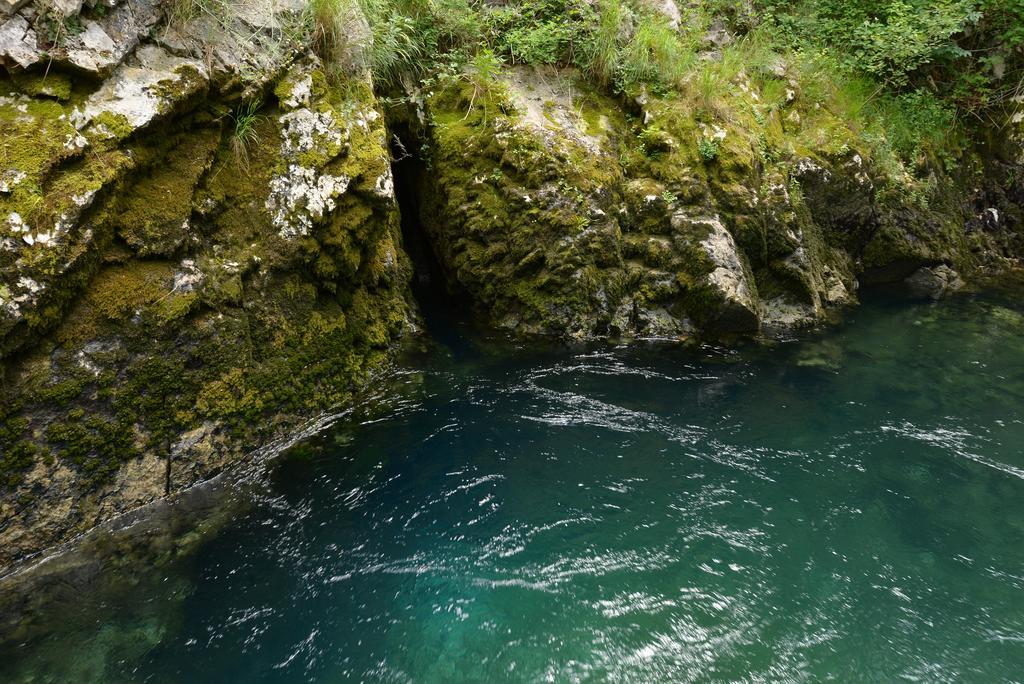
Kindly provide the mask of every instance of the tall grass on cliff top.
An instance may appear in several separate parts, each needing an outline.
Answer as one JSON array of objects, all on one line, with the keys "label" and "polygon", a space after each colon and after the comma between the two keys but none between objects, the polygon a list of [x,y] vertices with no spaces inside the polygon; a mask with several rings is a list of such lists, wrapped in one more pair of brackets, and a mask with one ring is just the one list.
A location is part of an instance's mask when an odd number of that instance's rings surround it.
[{"label": "tall grass on cliff top", "polygon": [[391,0],[310,0],[308,10],[312,45],[330,70],[351,73],[369,69],[378,88],[386,88],[396,85],[402,74],[418,72],[431,58],[428,27],[417,20],[415,3]]},{"label": "tall grass on cliff top", "polygon": [[328,64],[334,64],[340,62],[343,58],[341,51],[345,42],[351,38],[352,34],[347,32],[345,19],[352,4],[347,0],[310,0],[308,11],[311,35],[310,39],[314,49]]},{"label": "tall grass on cliff top", "polygon": [[[951,132],[966,118],[1006,119],[1005,107],[1022,107],[1012,99],[1024,93],[1024,0],[774,0],[677,2],[682,21],[674,22],[646,0],[508,0],[500,4],[481,0],[310,0],[313,43],[330,65],[361,60],[372,73],[376,87],[385,92],[405,80],[410,83],[455,65],[472,72],[471,62],[483,53],[503,63],[577,67],[597,86],[631,99],[642,92],[685,98],[698,114],[735,123],[751,95],[735,92],[752,84],[764,110],[766,100],[778,104],[793,87],[802,93],[802,101],[833,108],[887,151],[906,160],[937,154],[954,157]],[[735,40],[725,46],[709,43],[707,33],[713,21],[724,25]],[[213,2],[219,0],[179,0],[183,2]]]},{"label": "tall grass on cliff top", "polygon": [[674,28],[660,15],[621,0],[602,0],[595,5],[575,0],[519,0],[492,6],[480,0],[309,0],[311,42],[326,62],[347,67],[357,43],[378,87],[386,89],[398,83],[403,75],[417,77],[453,60],[466,65],[480,51],[489,50],[509,64],[580,66],[596,83],[617,91],[646,83],[666,90],[678,82],[695,59],[695,37],[704,21],[689,22],[686,30]]}]

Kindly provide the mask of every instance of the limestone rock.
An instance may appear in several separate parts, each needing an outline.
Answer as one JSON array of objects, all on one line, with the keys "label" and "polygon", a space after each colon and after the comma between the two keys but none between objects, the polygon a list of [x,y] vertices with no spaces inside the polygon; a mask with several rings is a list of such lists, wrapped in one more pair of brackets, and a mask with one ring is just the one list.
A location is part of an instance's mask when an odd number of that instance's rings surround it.
[{"label": "limestone rock", "polygon": [[235,10],[237,19],[255,28],[276,31],[286,28],[287,23],[286,18],[290,16],[294,16],[303,11],[307,6],[305,0],[252,0],[239,5]]},{"label": "limestone rock", "polygon": [[23,68],[27,68],[42,61],[44,57],[43,51],[38,48],[35,30],[23,16],[16,15],[7,19],[0,27],[0,63],[7,66],[16,65]]},{"label": "limestone rock", "polygon": [[575,145],[583,148],[590,154],[604,154],[600,132],[586,130],[587,126],[573,103],[572,76],[564,73],[547,73],[531,68],[511,68],[502,82],[512,103],[519,115],[519,124],[529,128],[543,139],[547,145]]},{"label": "limestone rock", "polygon": [[[139,45],[141,40],[151,32],[163,16],[161,0],[132,0],[117,5],[102,16],[81,19],[83,31],[67,35],[53,52],[55,61],[65,62],[71,66],[103,77],[110,73]],[[65,0],[66,9],[72,10],[76,4],[80,6],[79,0]],[[70,14],[78,14],[76,9]]]},{"label": "limestone rock", "polygon": [[720,18],[715,18],[710,24],[704,36],[704,43],[714,50],[720,50],[729,45],[735,41],[735,37],[728,28],[724,20]]},{"label": "limestone rock", "polygon": [[300,55],[299,46],[289,37],[293,32],[287,29],[301,22],[305,4],[300,0],[256,0],[252,2],[226,4],[227,14],[223,16],[212,16],[204,11],[184,23],[163,27],[156,37],[157,42],[175,54],[189,56],[209,65],[209,76],[216,89],[226,93],[241,88],[245,99],[257,98],[266,86],[281,76],[292,60]]},{"label": "limestone rock", "polygon": [[13,14],[22,7],[27,4],[29,0],[0,0],[0,17]]},{"label": "limestone rock", "polygon": [[156,46],[146,44],[135,53],[134,63],[121,66],[101,88],[89,97],[75,122],[80,130],[86,129],[103,137],[122,138],[148,125],[155,119],[173,110],[175,106],[202,91],[207,85],[207,75],[204,64],[196,60],[178,57]]},{"label": "limestone rock", "polygon": [[83,4],[83,0],[48,0],[47,6],[49,10],[58,13],[63,17],[77,16],[81,11]]},{"label": "limestone rock", "polygon": [[[284,78],[279,93],[286,94],[283,101],[297,105],[279,117],[282,142],[279,155],[284,165],[270,180],[270,191],[265,205],[280,236],[287,239],[309,235],[316,223],[321,221],[335,209],[338,198],[348,190],[351,179],[344,174],[332,174],[327,169],[332,162],[347,151],[351,134],[349,128],[338,113],[318,101],[319,93],[313,93],[312,82],[301,74],[307,66],[300,63]],[[349,120],[355,125],[365,127],[379,116],[376,111],[364,111]]]},{"label": "limestone rock", "polygon": [[911,296],[916,298],[937,300],[946,295],[962,288],[964,284],[956,270],[945,264],[929,267],[922,267],[906,278],[904,282]]},{"label": "limestone rock", "polygon": [[[80,20],[82,30],[63,34],[56,46],[43,45],[45,31],[34,24],[40,23],[37,15],[26,10],[11,16],[0,27],[0,63],[26,68],[47,59],[60,66],[65,66],[99,76],[106,76],[125,59],[154,28],[162,17],[161,0],[134,0],[118,4],[101,16],[83,16]],[[78,16],[82,8],[82,0],[61,0],[52,6],[53,11],[66,17]]]},{"label": "limestone rock", "polygon": [[333,176],[329,174],[318,174],[316,170],[294,164],[288,167],[285,173],[276,176],[271,180],[270,193],[266,206],[272,213],[274,222],[282,238],[292,238],[309,235],[315,221],[323,219],[325,215],[334,210],[337,197],[343,194],[348,188],[350,179],[344,176]]},{"label": "limestone rock", "polygon": [[645,0],[644,4],[657,13],[664,17],[671,28],[675,29],[679,27],[682,21],[682,16],[678,6],[674,0]]},{"label": "limestone rock", "polygon": [[[719,299],[716,309],[705,313],[709,318],[709,327],[722,332],[751,332],[759,329],[758,309],[748,274],[749,270],[732,236],[725,228],[719,218],[715,216],[688,220],[690,226],[707,230],[707,236],[700,243],[712,265],[713,270],[706,276],[708,283],[716,293]],[[677,225],[684,220],[678,215],[673,217],[673,223]]]}]

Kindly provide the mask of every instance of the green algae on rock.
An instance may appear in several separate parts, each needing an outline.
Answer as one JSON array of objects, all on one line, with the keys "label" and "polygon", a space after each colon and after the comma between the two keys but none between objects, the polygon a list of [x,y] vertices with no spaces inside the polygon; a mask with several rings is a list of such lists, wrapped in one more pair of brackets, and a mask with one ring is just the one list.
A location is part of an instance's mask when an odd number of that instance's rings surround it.
[{"label": "green algae on rock", "polygon": [[[414,326],[407,287],[411,270],[403,253],[383,116],[365,74],[327,76],[316,57],[285,50],[259,72],[243,74],[249,89],[235,89],[239,65],[223,58],[210,67],[190,55],[224,47],[192,41],[169,50],[146,40],[100,74],[104,79],[57,98],[34,86],[28,71],[4,79],[0,115],[3,119],[0,207],[4,222],[0,332],[5,390],[0,405],[0,569],[117,515],[216,474],[258,447],[321,414],[344,405],[390,361],[394,344]],[[252,135],[240,145],[229,112],[253,101]],[[61,82],[63,62],[57,58],[45,78]],[[266,4],[283,21],[296,10]]]},{"label": "green algae on rock", "polygon": [[[1005,251],[991,247],[992,237],[968,229],[983,197],[969,174],[951,175],[936,171],[918,179],[892,159],[872,156],[878,142],[845,123],[818,102],[804,102],[795,80],[787,97],[768,105],[759,94],[775,76],[759,82],[740,71],[717,101],[708,104],[693,92],[636,95],[635,110],[592,89],[574,70],[513,67],[483,86],[470,73],[443,81],[422,97],[423,139],[429,178],[422,183],[423,219],[443,267],[492,322],[519,333],[539,333],[576,339],[658,337],[782,331],[830,320],[841,307],[855,303],[858,284],[897,281],[939,266],[967,274],[1004,257]],[[965,152],[964,169],[981,169],[982,155]],[[1006,210],[1020,213],[1010,201]]]},{"label": "green algae on rock", "polygon": [[[724,24],[679,82],[607,81],[560,61],[546,68],[502,64],[488,46],[458,45],[447,65],[428,57],[400,77],[371,75],[373,27],[357,15],[328,63],[308,49],[326,35],[305,1],[211,2],[201,11],[160,0],[114,0],[108,3],[65,3],[57,25],[51,8],[18,1],[0,6],[0,343],[4,391],[0,401],[0,569],[114,516],[221,472],[260,446],[320,413],[349,403],[392,360],[395,344],[417,326],[393,180],[391,146],[415,158],[413,205],[444,275],[489,323],[517,334],[572,340],[678,339],[783,333],[833,319],[863,284],[900,283],[919,297],[941,296],[975,274],[1005,266],[1021,255],[1023,120],[952,145],[958,164],[901,159],[885,130],[855,115],[823,79],[808,77],[792,55],[753,56],[732,47]],[[660,12],[659,31],[685,31],[685,13],[671,2],[643,9]]]}]

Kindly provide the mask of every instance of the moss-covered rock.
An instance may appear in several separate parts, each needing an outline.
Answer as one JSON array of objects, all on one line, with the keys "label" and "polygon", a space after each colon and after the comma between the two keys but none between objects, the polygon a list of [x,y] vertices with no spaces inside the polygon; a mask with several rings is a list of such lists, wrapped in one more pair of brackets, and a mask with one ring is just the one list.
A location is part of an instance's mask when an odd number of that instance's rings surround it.
[{"label": "moss-covered rock", "polygon": [[[395,343],[412,327],[408,260],[402,246],[385,117],[366,73],[348,77],[298,49],[294,34],[307,18],[296,3],[217,3],[214,9],[160,24],[164,3],[150,0],[131,18],[127,4],[84,6],[81,34],[61,45],[45,43],[45,16],[20,7],[0,30],[0,307],[0,568],[115,515],[211,476],[318,414],[346,404],[390,361]],[[927,158],[912,165],[893,154],[882,133],[844,119],[841,108],[785,69],[769,69],[754,78],[722,61],[667,92],[612,97],[569,69],[504,68],[432,77],[403,124],[423,162],[414,190],[426,234],[446,276],[491,323],[517,333],[579,340],[749,335],[817,324],[855,301],[859,283],[902,282],[927,296],[959,286],[960,276],[1004,263],[1024,250],[1023,122],[965,152],[956,173]],[[95,55],[101,32],[115,47]]]},{"label": "moss-covered rock", "polygon": [[[487,83],[470,71],[442,83],[423,98],[423,139],[428,172],[421,186],[423,218],[442,266],[491,321],[522,334],[541,333],[576,339],[640,336],[677,337],[699,332],[710,334],[787,330],[831,319],[839,308],[854,303],[860,282],[900,281],[923,266],[943,264],[967,273],[981,266],[977,254],[993,255],[991,240],[970,233],[976,178],[966,170],[953,178],[939,165],[909,170],[869,133],[802,95],[797,81],[757,84],[741,71],[714,96],[696,88],[658,96],[643,93],[629,106],[595,91],[570,70],[542,72],[513,67]],[[767,96],[785,87],[785,98]],[[964,169],[979,167],[965,157]]]},{"label": "moss-covered rock", "polygon": [[[315,57],[283,52],[260,73],[275,93],[231,88],[230,62],[220,61],[214,81],[202,62],[145,41],[98,82],[75,81],[75,88],[42,88],[31,70],[0,78],[0,182],[0,352],[4,388],[0,407],[0,569],[133,507],[190,486],[241,460],[254,449],[324,413],[347,405],[390,361],[396,343],[411,327],[410,268],[402,248],[384,118],[366,77],[327,76]],[[45,80],[68,84],[60,59]]]}]

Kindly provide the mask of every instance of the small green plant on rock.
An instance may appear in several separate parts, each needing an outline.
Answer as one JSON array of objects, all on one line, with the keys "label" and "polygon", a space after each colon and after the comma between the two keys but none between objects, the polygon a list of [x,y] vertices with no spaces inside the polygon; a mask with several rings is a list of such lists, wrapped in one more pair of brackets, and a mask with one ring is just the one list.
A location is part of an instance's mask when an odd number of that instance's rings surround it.
[{"label": "small green plant on rock", "polygon": [[720,142],[717,138],[701,137],[698,142],[698,153],[702,160],[709,163],[716,160],[719,153]]},{"label": "small green plant on rock", "polygon": [[66,16],[62,10],[52,3],[48,1],[39,4],[40,17],[38,21],[45,30],[47,44],[54,48],[64,48],[69,37],[78,35],[85,30],[80,18],[76,15]]},{"label": "small green plant on rock", "polygon": [[484,121],[487,117],[487,94],[497,85],[500,72],[504,62],[491,49],[482,49],[470,61],[467,69],[463,76],[471,85],[473,89],[468,109],[466,114],[467,118],[476,104],[478,99],[482,99]]},{"label": "small green plant on rock", "polygon": [[259,98],[238,107],[235,111],[230,114],[233,124],[231,143],[236,162],[247,167],[249,162],[249,151],[250,147],[259,143],[260,137],[257,128],[260,117],[258,112],[263,103]]}]

